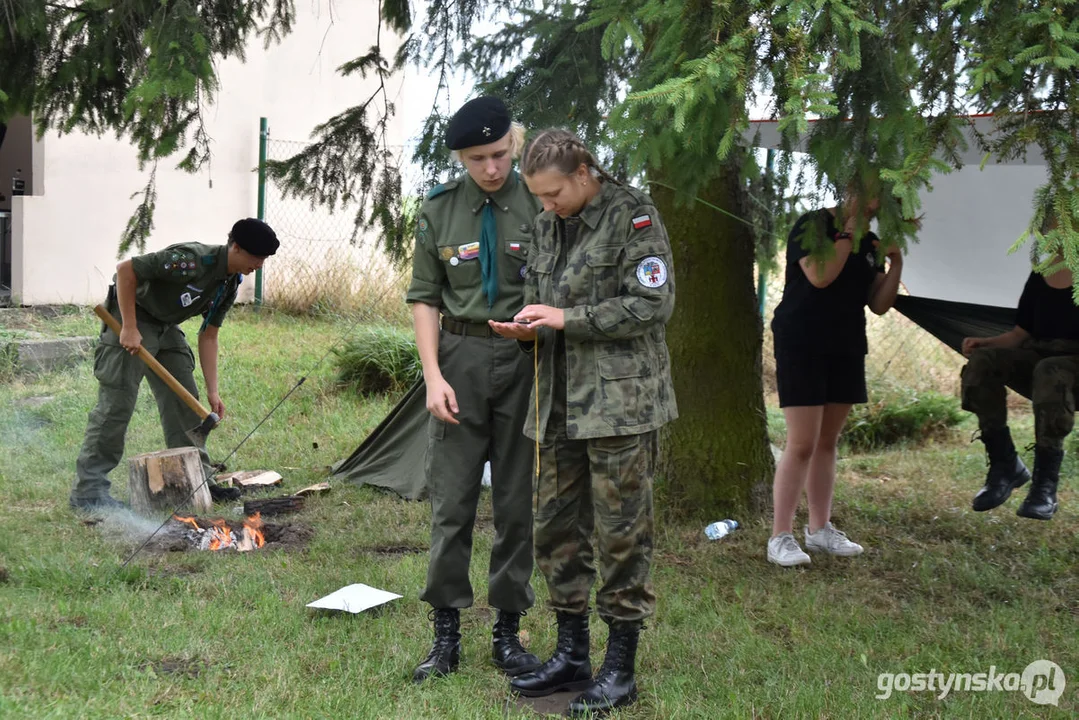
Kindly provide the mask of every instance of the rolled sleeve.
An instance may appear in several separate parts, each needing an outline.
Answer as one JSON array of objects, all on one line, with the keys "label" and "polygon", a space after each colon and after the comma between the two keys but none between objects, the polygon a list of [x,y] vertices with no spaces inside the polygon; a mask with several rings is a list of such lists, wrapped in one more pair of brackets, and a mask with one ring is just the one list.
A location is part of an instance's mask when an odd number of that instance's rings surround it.
[{"label": "rolled sleeve", "polygon": [[427,215],[422,213],[418,221],[413,259],[412,279],[406,295],[406,302],[411,304],[418,302],[438,307],[442,306],[443,289],[446,283],[445,268],[438,254],[434,230]]}]

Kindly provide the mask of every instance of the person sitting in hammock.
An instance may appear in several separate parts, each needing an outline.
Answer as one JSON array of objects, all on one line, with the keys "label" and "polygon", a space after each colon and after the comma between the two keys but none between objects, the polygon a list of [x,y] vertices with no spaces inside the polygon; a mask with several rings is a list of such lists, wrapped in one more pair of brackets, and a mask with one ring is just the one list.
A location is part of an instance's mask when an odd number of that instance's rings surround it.
[{"label": "person sitting in hammock", "polygon": [[[1030,481],[1032,476],[1016,451],[1008,428],[1005,385],[1009,385],[1032,399],[1035,418],[1035,436],[1033,480],[1028,495],[1017,511],[1017,516],[1050,521],[1058,507],[1057,493],[1064,441],[1074,425],[1076,383],[1079,378],[1079,310],[1073,298],[1073,274],[1064,267],[1046,275],[1031,271],[1020,297],[1015,327],[994,337],[964,338],[961,352],[970,359],[961,372],[962,407],[978,416],[981,439],[988,454],[989,468],[985,483],[973,499],[973,509],[980,512],[990,510],[1004,503],[1015,489]],[[1058,253],[1053,267],[1060,268],[1064,258]]]}]

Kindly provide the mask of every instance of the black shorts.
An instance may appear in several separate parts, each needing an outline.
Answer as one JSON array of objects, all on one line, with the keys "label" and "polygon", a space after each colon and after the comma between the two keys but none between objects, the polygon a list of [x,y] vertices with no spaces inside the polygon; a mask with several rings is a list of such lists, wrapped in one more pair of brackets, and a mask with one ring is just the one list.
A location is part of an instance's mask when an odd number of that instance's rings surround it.
[{"label": "black shorts", "polygon": [[827,404],[855,404],[867,402],[864,354],[819,354],[807,350],[777,349],[775,354],[777,382],[780,407],[799,406],[819,406]]}]

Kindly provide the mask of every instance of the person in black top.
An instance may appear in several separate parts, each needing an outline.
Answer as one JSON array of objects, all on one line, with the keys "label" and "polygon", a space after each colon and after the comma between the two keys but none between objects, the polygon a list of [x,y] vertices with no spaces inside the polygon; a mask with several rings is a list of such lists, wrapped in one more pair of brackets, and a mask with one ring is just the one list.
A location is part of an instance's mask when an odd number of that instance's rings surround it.
[{"label": "person in black top", "polygon": [[971,502],[975,511],[985,511],[1003,504],[1014,490],[1031,479],[1031,474],[1016,452],[1007,423],[1006,395],[1005,386],[1010,384],[1032,399],[1035,418],[1035,441],[1033,481],[1027,497],[1017,511],[1018,516],[1049,521],[1057,509],[1057,490],[1064,440],[1074,427],[1076,383],[1079,378],[1079,309],[1073,299],[1072,272],[1066,268],[1045,276],[1034,272],[1030,274],[1019,299],[1016,326],[1008,332],[989,338],[966,338],[961,349],[969,359],[961,374],[962,408],[977,414],[981,437],[989,457],[989,468],[985,484]]},{"label": "person in black top", "polygon": [[[892,306],[898,289],[903,260],[898,248],[888,248],[885,253],[891,264],[888,272],[878,258],[880,240],[871,232],[865,232],[854,251],[856,229],[868,223],[878,212],[879,200],[862,201],[853,195],[842,207],[815,210],[800,217],[788,237],[784,294],[772,321],[779,398],[786,420],[788,443],[777,466],[773,489],[774,508],[773,533],[768,543],[768,561],[787,567],[811,562],[792,534],[794,516],[804,487],[810,516],[805,535],[807,549],[842,556],[858,555],[864,550],[830,523],[835,476],[838,437],[853,403],[866,403],[865,356],[867,349],[864,306],[880,316]],[[824,261],[810,256],[810,249],[824,242],[833,244]]]}]

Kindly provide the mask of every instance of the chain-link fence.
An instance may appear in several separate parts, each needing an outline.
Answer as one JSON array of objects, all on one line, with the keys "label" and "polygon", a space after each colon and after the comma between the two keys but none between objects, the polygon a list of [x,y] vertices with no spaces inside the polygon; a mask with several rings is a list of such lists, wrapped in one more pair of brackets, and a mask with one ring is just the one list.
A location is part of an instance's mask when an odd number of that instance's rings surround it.
[{"label": "chain-link fence", "polygon": [[[265,219],[273,227],[282,243],[278,252],[263,270],[263,300],[266,305],[286,312],[354,317],[359,315],[396,323],[408,322],[409,314],[404,299],[409,269],[396,267],[389,261],[382,245],[382,239],[376,231],[354,233],[357,208],[356,203],[340,205],[331,210],[294,197],[285,197],[272,180],[267,179],[265,189]],[[284,160],[302,150],[308,143],[270,138],[267,142],[266,154],[268,160]],[[404,149],[394,148],[399,156]]]},{"label": "chain-link fence", "polygon": [[[380,237],[374,232],[353,234],[356,205],[338,206],[333,212],[302,199],[285,198],[272,181],[266,181],[266,218],[282,241],[277,256],[264,269],[264,303],[287,312],[355,317],[359,315],[404,324],[410,319],[403,298],[408,283],[409,268],[393,267],[383,250]],[[894,310],[880,317],[867,312],[869,347],[866,370],[869,387],[893,386],[916,392],[934,391],[958,396],[960,370],[965,359]],[[768,326],[783,289],[782,269],[768,276],[764,318],[765,326],[763,354],[765,391],[774,403],[775,383],[772,333]],[[271,139],[266,142],[268,159],[286,159],[304,148],[305,142]],[[415,184],[418,178],[405,177],[405,188]]]}]

